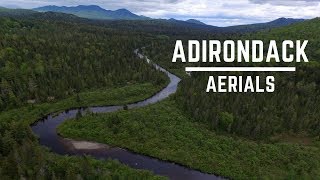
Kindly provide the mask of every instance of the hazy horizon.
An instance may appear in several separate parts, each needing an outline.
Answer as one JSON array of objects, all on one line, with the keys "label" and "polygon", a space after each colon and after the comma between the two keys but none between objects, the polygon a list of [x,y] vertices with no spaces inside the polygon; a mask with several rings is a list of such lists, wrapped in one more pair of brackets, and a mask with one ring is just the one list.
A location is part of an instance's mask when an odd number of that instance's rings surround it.
[{"label": "hazy horizon", "polygon": [[19,8],[30,9],[38,7],[50,5],[63,6],[92,5],[97,5],[105,9],[114,10],[123,8],[127,9],[136,14],[147,16],[153,18],[160,18],[165,19],[174,18],[179,20],[196,19],[213,26],[227,26],[247,24],[268,22],[283,17],[287,18],[310,19],[320,16],[320,0],[282,0],[278,1],[274,0],[241,0],[224,2],[223,0],[218,0],[214,2],[207,0],[200,0],[196,1],[192,0],[159,0],[155,1],[143,0],[135,0],[131,1],[123,0],[93,0],[89,2],[82,0],[13,0],[9,2],[0,2],[0,6],[11,8]]}]

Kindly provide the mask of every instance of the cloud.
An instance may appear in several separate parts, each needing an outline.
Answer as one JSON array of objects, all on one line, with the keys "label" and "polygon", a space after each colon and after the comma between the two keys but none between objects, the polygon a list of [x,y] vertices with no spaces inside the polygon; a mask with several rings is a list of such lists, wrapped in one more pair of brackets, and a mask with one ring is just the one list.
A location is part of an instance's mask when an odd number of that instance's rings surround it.
[{"label": "cloud", "polygon": [[248,0],[251,2],[257,4],[268,4],[284,6],[313,6],[319,4],[320,0]]},{"label": "cloud", "polygon": [[147,0],[77,0],[11,0],[9,1],[0,1],[0,6],[18,6],[24,8],[31,8],[48,5],[69,6],[84,5],[95,4],[107,9],[113,10],[121,8],[125,8],[137,14],[148,16],[154,18],[174,18],[184,20],[193,18],[215,26],[224,26],[244,24],[264,22],[270,21],[281,17],[296,18],[312,18],[320,16],[320,0],[231,0],[227,1],[223,0]]}]

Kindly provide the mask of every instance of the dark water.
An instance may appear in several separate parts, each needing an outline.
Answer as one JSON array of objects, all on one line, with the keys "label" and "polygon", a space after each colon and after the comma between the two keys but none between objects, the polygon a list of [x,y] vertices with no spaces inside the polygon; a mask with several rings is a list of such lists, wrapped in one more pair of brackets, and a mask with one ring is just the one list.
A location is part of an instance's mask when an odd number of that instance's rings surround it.
[{"label": "dark water", "polygon": [[[116,159],[125,164],[133,168],[150,170],[156,174],[169,177],[170,179],[189,180],[222,179],[219,177],[214,175],[203,173],[169,162],[160,160],[128,151],[124,149],[118,148],[101,147],[93,149],[75,149],[70,146],[70,139],[66,139],[61,137],[57,134],[56,129],[59,125],[68,120],[76,117],[76,115],[79,111],[83,114],[88,111],[96,113],[104,113],[117,111],[123,109],[123,106],[105,106],[103,107],[90,107],[86,109],[80,108],[66,111],[54,116],[50,115],[35,123],[32,127],[33,132],[39,137],[40,144],[49,148],[54,152],[63,155],[90,155],[99,159]],[[170,84],[158,93],[150,98],[139,102],[128,105],[128,108],[131,109],[146,106],[150,104],[153,104],[166,98],[170,95],[176,92],[178,84],[181,79],[155,64],[153,66],[166,74],[170,79]],[[152,63],[149,59],[145,57],[136,50],[135,52],[138,57],[145,58],[147,62]]]}]

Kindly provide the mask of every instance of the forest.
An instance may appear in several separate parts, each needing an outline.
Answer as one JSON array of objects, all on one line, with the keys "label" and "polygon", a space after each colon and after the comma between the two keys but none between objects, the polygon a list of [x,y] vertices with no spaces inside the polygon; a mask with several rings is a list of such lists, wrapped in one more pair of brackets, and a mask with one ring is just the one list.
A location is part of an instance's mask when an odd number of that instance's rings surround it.
[{"label": "forest", "polygon": [[146,171],[132,169],[113,160],[99,161],[89,157],[68,157],[59,156],[42,147],[37,143],[37,139],[31,131],[29,125],[47,114],[75,107],[82,107],[92,105],[124,104],[141,100],[150,96],[167,84],[168,80],[166,76],[135,56],[133,51],[145,44],[148,38],[126,31],[119,31],[105,27],[85,23],[75,17],[62,19],[60,15],[50,13],[42,15],[21,17],[0,17],[0,140],[0,179],[74,179],[78,178],[91,179],[113,179],[130,177],[138,179],[161,178]]},{"label": "forest", "polygon": [[[186,76],[184,72],[184,67],[193,66],[235,66],[234,64],[222,63],[217,64],[213,63],[172,63],[163,59],[171,59],[175,43],[174,38],[171,42],[159,41],[145,51],[160,64],[185,78],[182,82],[177,95],[177,102],[195,120],[206,124],[216,131],[223,133],[240,135],[252,139],[258,139],[263,140],[272,139],[276,136],[285,134],[300,135],[312,138],[319,138],[319,124],[320,126],[319,104],[320,66],[318,58],[320,38],[318,32],[320,25],[320,20],[317,18],[311,20],[299,23],[286,27],[254,33],[239,35],[240,36],[231,35],[233,39],[260,39],[266,43],[273,39],[277,41],[306,39],[310,41],[305,51],[310,62],[306,63],[291,63],[298,68],[296,72],[281,72],[277,73],[273,72],[269,73],[264,72],[260,73],[237,72],[229,73],[224,72],[208,73],[192,73],[191,77]],[[209,76],[218,76],[221,75],[253,76],[258,75],[263,79],[267,76],[274,76],[276,80],[276,88],[275,92],[270,94],[248,93],[211,93],[207,94],[205,91]],[[263,63],[249,63],[245,66],[264,66],[268,67],[277,66],[288,66],[287,63]],[[232,39],[227,35],[223,36],[219,35],[216,39]],[[278,48],[279,54],[281,55],[281,48]],[[213,39],[212,37],[208,38],[203,39]],[[160,54],[156,52],[164,52]]]},{"label": "forest", "polygon": [[153,82],[157,85],[165,82],[164,75],[155,71],[146,64],[136,59],[132,54],[134,48],[139,46],[143,42],[143,38],[138,36],[131,37],[127,32],[118,32],[95,26],[90,26],[84,25],[76,26],[69,23],[62,22],[28,21],[29,20],[22,21],[3,18],[0,21],[1,30],[0,39],[0,72],[1,80],[0,87],[1,91],[0,100],[0,110],[3,110],[21,106],[29,103],[46,102],[64,98],[84,90],[94,89],[104,87],[111,87],[148,81]]},{"label": "forest", "polygon": [[[18,15],[6,12],[0,16],[0,176],[4,179],[166,179],[148,171],[134,169],[114,160],[97,160],[89,156],[78,157],[58,155],[41,146],[29,126],[45,115],[77,107],[112,105],[123,105],[148,98],[167,85],[168,81],[167,77],[147,63],[136,57],[133,51],[144,46],[143,52],[155,62],[182,78],[177,93],[166,100],[150,106],[138,109],[121,111],[109,114],[90,114],[67,122],[57,129],[63,137],[95,141],[125,148],[138,153],[178,163],[190,168],[235,179],[257,178],[308,179],[320,177],[320,129],[320,91],[320,65],[319,61],[320,51],[319,18],[297,23],[289,26],[248,33],[213,31],[159,21],[104,21],[90,20],[59,13],[34,13]],[[221,41],[229,39],[251,40],[260,39],[265,43],[271,40],[310,40],[306,50],[310,63],[291,63],[298,68],[296,72],[262,73],[193,73],[187,75],[184,68],[191,63],[171,62],[175,42],[179,39],[185,41],[189,39],[204,40],[216,39]],[[217,75],[254,76],[258,75],[263,78],[270,76],[276,77],[276,88],[274,93],[205,93],[208,77]],[[274,63],[263,63],[249,64],[255,66],[274,66]],[[192,66],[213,66],[206,63],[198,62]],[[218,66],[235,65],[222,63]]]},{"label": "forest", "polygon": [[[286,27],[257,33],[238,35],[212,35],[203,37],[196,35],[198,39],[237,39],[261,39],[267,42],[271,39],[279,41],[286,39],[310,39],[310,45],[305,49],[311,62],[298,64],[294,63],[297,68],[297,72],[245,73],[191,73],[191,77],[184,72],[184,67],[192,63],[171,62],[176,39],[188,39],[188,36],[171,37],[169,41],[160,39],[151,43],[143,52],[156,62],[183,78],[177,93],[168,100],[152,106],[135,110],[117,112],[112,114],[98,115],[93,114],[79,119],[67,122],[59,127],[59,133],[66,137],[85,139],[118,146],[165,160],[173,161],[195,169],[236,179],[258,178],[279,179],[307,179],[319,177],[320,159],[318,155],[319,151],[319,87],[320,77],[319,64],[316,58],[319,40],[317,31],[320,24],[318,18]],[[263,78],[271,75],[275,77],[276,88],[274,93],[206,93],[207,78],[212,75],[259,76]],[[253,66],[274,66],[274,63],[259,63]],[[196,63],[197,65],[210,66],[210,64]],[[226,66],[229,64],[222,63],[218,66]],[[304,36],[297,36],[294,34],[302,34],[305,32]],[[91,133],[90,129],[96,129],[95,133]],[[140,147],[141,142],[145,143]],[[101,129],[102,125],[105,129]]]},{"label": "forest", "polygon": [[[298,179],[302,178],[309,179],[320,176],[320,162],[319,149],[312,146],[301,146],[297,144],[275,143],[267,143],[252,141],[242,138],[223,135],[218,134],[205,124],[201,122],[196,121],[182,110],[173,98],[144,108],[132,110],[115,112],[110,114],[91,114],[78,119],[67,121],[58,128],[58,132],[64,136],[79,139],[93,140],[102,143],[110,144],[116,146],[129,149],[135,152],[144,154],[164,160],[170,160],[191,168],[233,179]],[[228,114],[224,114],[225,119],[232,118]]]},{"label": "forest", "polygon": [[[197,120],[205,122],[214,129],[224,131],[232,134],[236,134],[254,139],[265,139],[282,133],[295,134],[306,134],[306,136],[319,137],[320,114],[319,113],[319,88],[320,76],[318,56],[317,54],[319,42],[317,30],[320,24],[319,19],[315,19],[284,28],[249,35],[244,38],[259,39],[266,41],[273,39],[280,40],[293,39],[310,39],[310,43],[306,51],[311,62],[310,63],[294,64],[297,68],[297,72],[277,73],[239,73],[245,75],[252,75],[257,74],[261,76],[272,75],[276,77],[276,92],[269,94],[236,94],[207,94],[200,90],[204,87],[208,74],[203,73],[192,74],[193,77],[183,82],[179,92],[180,96],[180,101],[188,112]],[[225,118],[225,113],[232,117],[232,121]],[[197,108],[189,109],[190,105]],[[214,73],[208,73],[211,75],[218,75]],[[190,98],[182,98],[186,96]]]}]

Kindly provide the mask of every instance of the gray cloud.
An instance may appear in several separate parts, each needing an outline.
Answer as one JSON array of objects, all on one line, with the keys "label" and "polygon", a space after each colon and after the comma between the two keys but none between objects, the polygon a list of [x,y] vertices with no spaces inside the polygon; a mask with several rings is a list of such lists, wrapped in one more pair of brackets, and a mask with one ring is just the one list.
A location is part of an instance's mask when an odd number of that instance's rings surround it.
[{"label": "gray cloud", "polygon": [[284,6],[297,6],[301,5],[306,6],[312,6],[318,4],[319,4],[320,0],[248,0],[252,3],[257,4],[268,4]]}]

